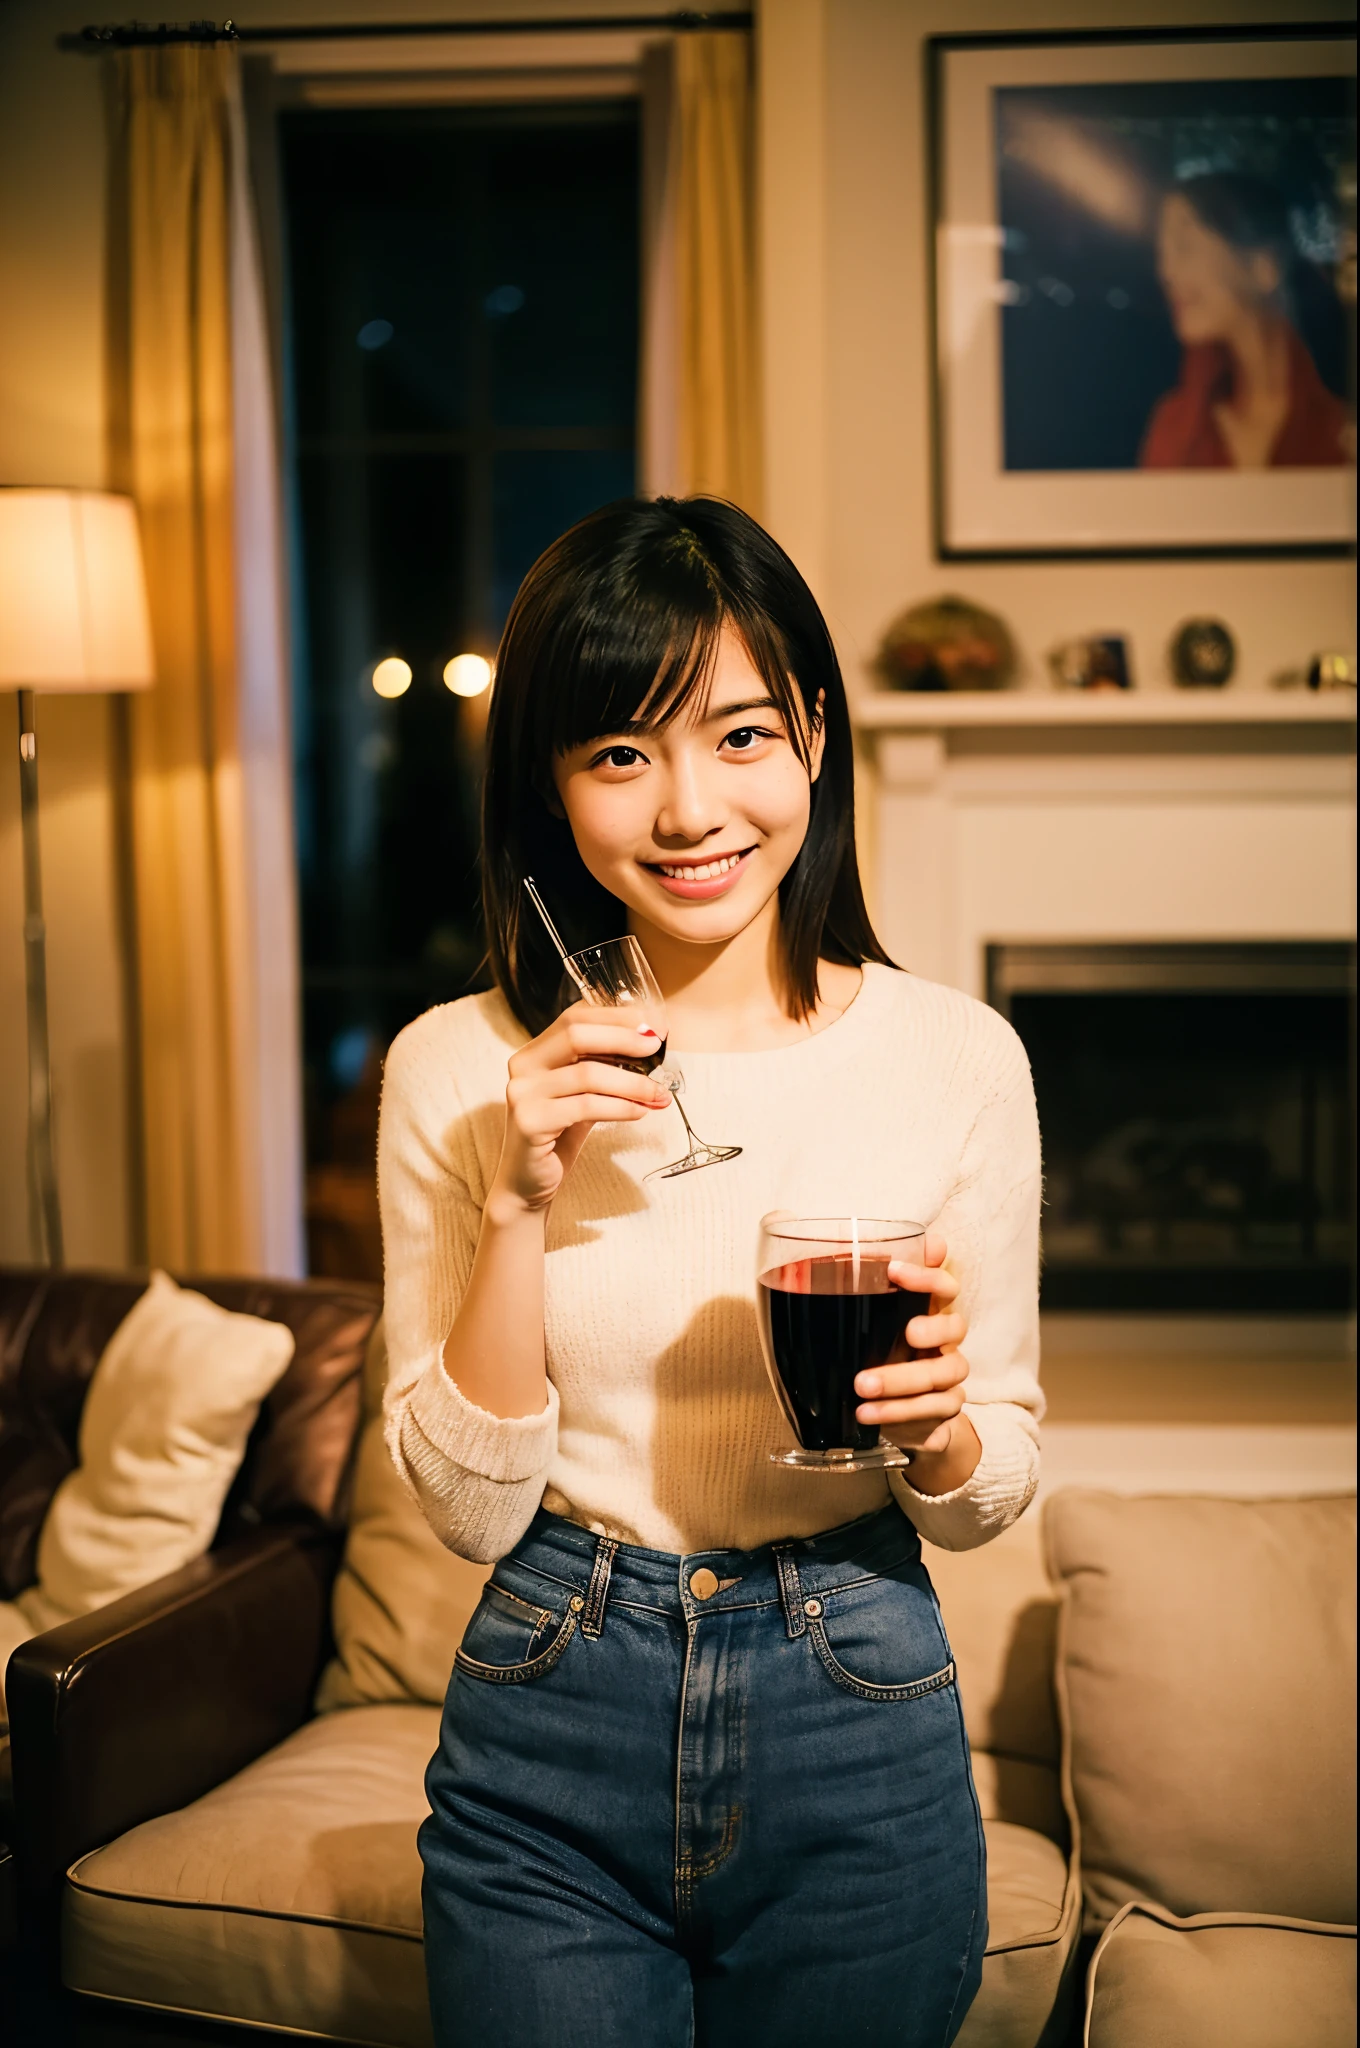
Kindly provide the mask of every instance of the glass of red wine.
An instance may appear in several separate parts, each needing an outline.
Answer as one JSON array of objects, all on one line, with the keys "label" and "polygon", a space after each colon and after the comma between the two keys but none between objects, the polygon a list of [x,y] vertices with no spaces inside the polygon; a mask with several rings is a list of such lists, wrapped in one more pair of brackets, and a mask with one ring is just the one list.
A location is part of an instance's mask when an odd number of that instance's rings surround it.
[{"label": "glass of red wine", "polygon": [[709,1145],[697,1137],[678,1098],[685,1082],[678,1068],[666,1062],[668,1027],[664,998],[638,941],[631,934],[584,948],[562,958],[566,976],[562,993],[563,1007],[579,1000],[626,1012],[630,1009],[659,1036],[656,1049],[635,1059],[602,1055],[608,1062],[651,1077],[671,1093],[688,1138],[688,1149],[683,1158],[656,1169],[646,1177],[668,1178],[740,1156],[741,1147]]},{"label": "glass of red wine", "polygon": [[795,1448],[770,1454],[771,1462],[803,1470],[852,1472],[902,1467],[911,1463],[911,1453],[881,1439],[876,1426],[858,1422],[854,1380],[861,1370],[923,1356],[906,1342],[906,1328],[913,1316],[930,1313],[930,1296],[894,1286],[888,1275],[889,1262],[923,1263],[925,1228],[916,1222],[858,1217],[796,1217],[774,1211],[761,1221],[757,1265],[758,1318],[767,1371],[782,1411],[796,1439]]}]

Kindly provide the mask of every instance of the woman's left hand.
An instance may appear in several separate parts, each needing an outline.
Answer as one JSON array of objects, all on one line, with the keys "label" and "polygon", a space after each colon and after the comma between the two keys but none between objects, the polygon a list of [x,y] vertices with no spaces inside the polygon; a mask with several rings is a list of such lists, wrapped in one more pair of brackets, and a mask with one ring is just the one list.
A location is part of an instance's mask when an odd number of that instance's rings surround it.
[{"label": "woman's left hand", "polygon": [[894,1261],[887,1276],[896,1287],[930,1296],[930,1313],[913,1317],[906,1327],[906,1341],[919,1355],[912,1360],[863,1370],[856,1376],[857,1420],[866,1425],[877,1425],[891,1441],[918,1454],[913,1461],[913,1483],[929,1466],[963,1464],[965,1453],[972,1453],[962,1477],[952,1477],[951,1484],[961,1484],[976,1464],[981,1448],[968,1420],[962,1416],[963,1387],[970,1368],[960,1349],[967,1332],[966,1319],[954,1309],[960,1284],[946,1268],[947,1246],[942,1236],[926,1234],[921,1266]]}]

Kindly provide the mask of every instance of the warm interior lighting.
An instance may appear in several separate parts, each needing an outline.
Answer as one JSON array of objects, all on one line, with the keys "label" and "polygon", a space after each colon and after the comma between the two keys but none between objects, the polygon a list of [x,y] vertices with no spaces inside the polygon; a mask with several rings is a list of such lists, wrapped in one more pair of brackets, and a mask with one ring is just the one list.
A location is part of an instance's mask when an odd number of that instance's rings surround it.
[{"label": "warm interior lighting", "polygon": [[373,669],[372,684],[376,693],[385,699],[394,699],[404,694],[410,686],[413,678],[411,666],[401,657],[389,656],[379,661]]},{"label": "warm interior lighting", "polygon": [[0,490],[0,687],[52,692],[121,691],[149,688],[155,680],[150,625],[136,514],[131,499],[97,492],[12,488]]},{"label": "warm interior lighting", "polygon": [[492,668],[490,662],[480,655],[473,653],[463,653],[452,658],[443,669],[443,680],[450,691],[461,697],[470,698],[479,696],[486,691],[492,680]]}]

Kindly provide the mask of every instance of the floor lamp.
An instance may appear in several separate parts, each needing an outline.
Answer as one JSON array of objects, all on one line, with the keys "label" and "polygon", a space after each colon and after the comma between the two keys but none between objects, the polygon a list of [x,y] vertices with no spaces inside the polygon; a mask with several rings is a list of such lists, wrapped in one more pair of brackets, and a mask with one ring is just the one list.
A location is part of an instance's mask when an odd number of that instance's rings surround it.
[{"label": "floor lamp", "polygon": [[130,499],[105,493],[0,487],[0,690],[17,689],[23,869],[28,1093],[27,1171],[31,1246],[35,1260],[56,1267],[63,1263],[62,1225],[54,1155],[39,832],[35,695],[39,692],[106,692],[144,689],[155,682],[149,618],[136,512]]}]

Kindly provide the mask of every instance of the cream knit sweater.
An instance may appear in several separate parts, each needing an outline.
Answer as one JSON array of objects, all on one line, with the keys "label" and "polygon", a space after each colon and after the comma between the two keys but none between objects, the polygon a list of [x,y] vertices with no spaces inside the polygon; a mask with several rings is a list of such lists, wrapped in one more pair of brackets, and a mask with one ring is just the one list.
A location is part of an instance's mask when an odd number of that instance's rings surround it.
[{"label": "cream knit sweater", "polygon": [[[774,1051],[677,1055],[692,1121],[706,1139],[743,1146],[740,1159],[666,1181],[643,1177],[684,1150],[678,1114],[593,1130],[547,1217],[545,1330],[549,1401],[540,1415],[501,1420],[468,1402],[442,1368],[441,1353],[471,1271],[483,1201],[500,1159],[507,1060],[525,1036],[500,994],[477,995],[428,1012],[401,1032],[386,1060],[379,1147],[388,1353],[387,1436],[395,1463],[442,1543],[464,1557],[489,1562],[509,1551],[542,1505],[626,1542],[680,1554],[814,1533],[876,1509],[893,1493],[926,1540],[952,1550],[975,1546],[1008,1527],[1029,1501],[1037,1481],[1039,1144],[1031,1079],[1020,1042],[997,1013],[955,991],[873,963],[848,1011],[822,1032]],[[983,1448],[971,1480],[952,1494],[927,1499],[901,1475],[802,1473],[770,1464],[767,1454],[791,1441],[762,1366],[754,1306],[757,1221],[771,1210],[916,1218],[944,1232],[969,1321],[967,1409]]]}]

